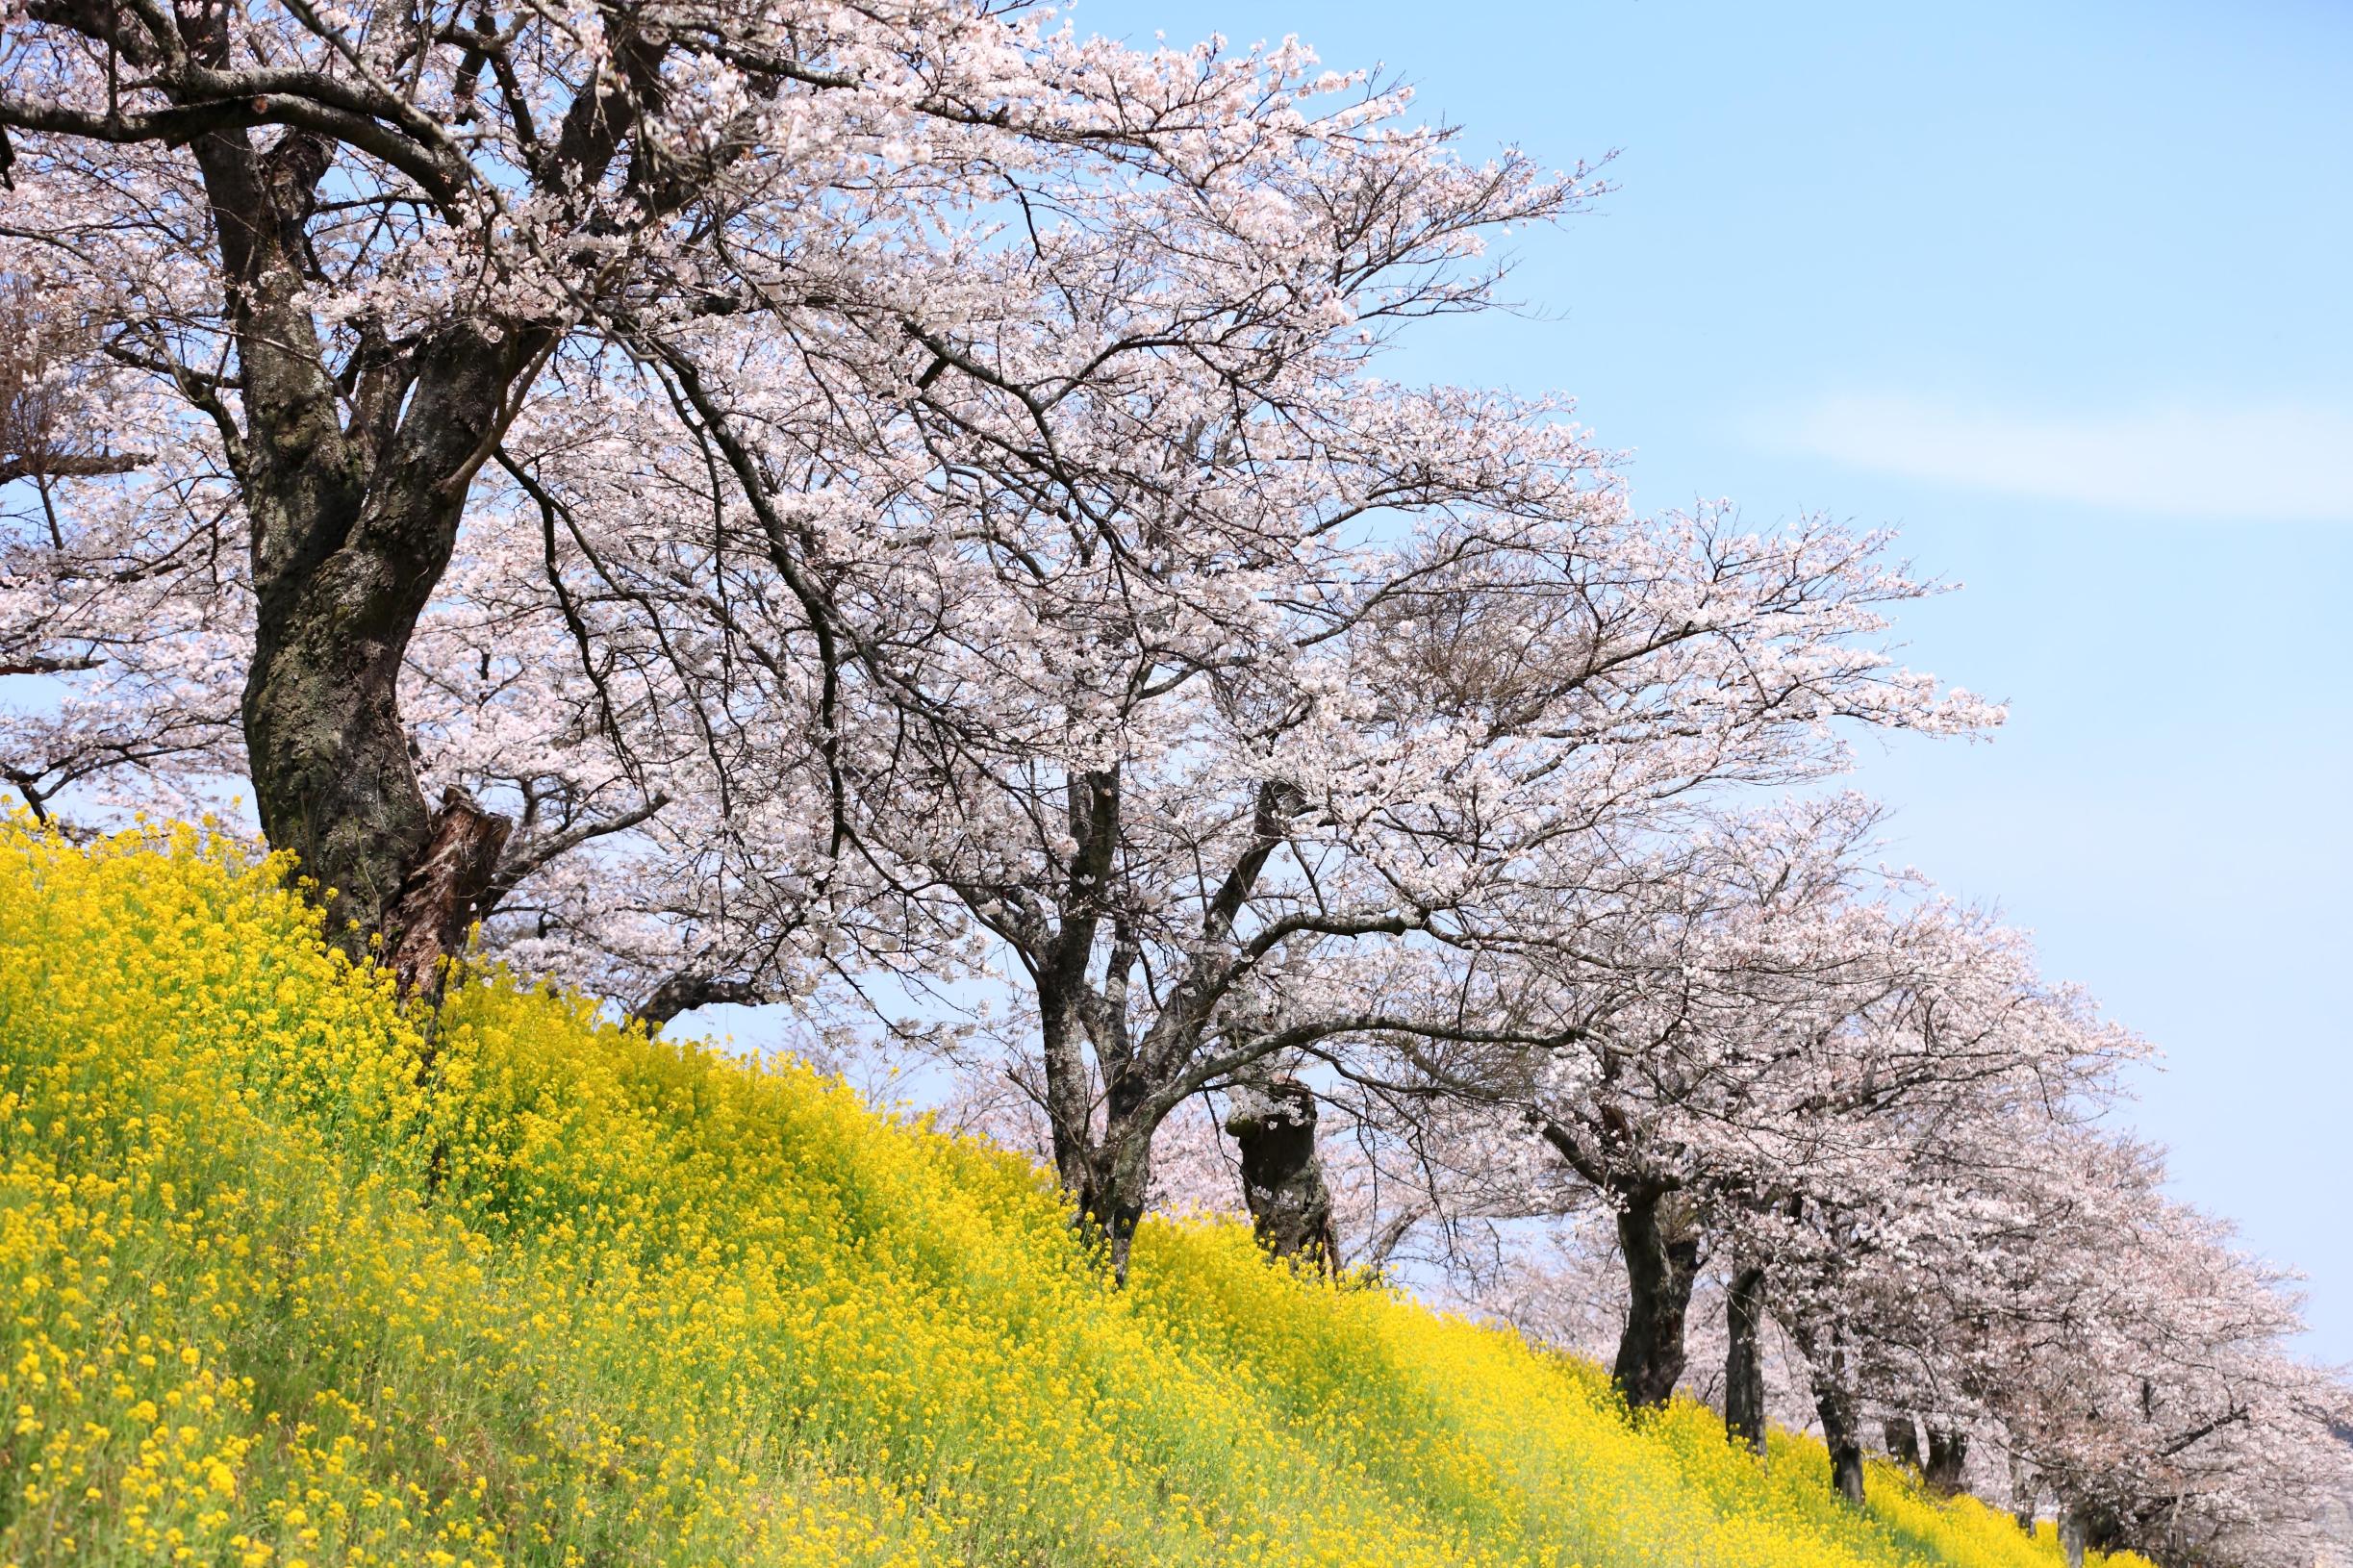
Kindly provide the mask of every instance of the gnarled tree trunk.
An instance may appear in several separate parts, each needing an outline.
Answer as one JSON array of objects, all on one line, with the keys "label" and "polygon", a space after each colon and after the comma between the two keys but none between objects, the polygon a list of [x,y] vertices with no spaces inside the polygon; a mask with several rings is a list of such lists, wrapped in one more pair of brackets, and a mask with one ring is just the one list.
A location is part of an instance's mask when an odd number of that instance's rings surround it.
[{"label": "gnarled tree trunk", "polygon": [[1962,1489],[1969,1444],[1968,1432],[1960,1429],[1940,1426],[1933,1422],[1928,1425],[1926,1460],[1923,1470],[1924,1480],[1930,1489],[1945,1497],[1957,1496]]},{"label": "gnarled tree trunk", "polygon": [[1645,1185],[1620,1194],[1617,1227],[1628,1273],[1630,1309],[1613,1368],[1613,1380],[1631,1408],[1638,1410],[1665,1405],[1685,1367],[1685,1325],[1700,1254],[1700,1235],[1687,1198],[1673,1189]]},{"label": "gnarled tree trunk", "polygon": [[331,936],[358,949],[377,930],[404,988],[430,985],[436,962],[452,950],[491,883],[509,825],[454,791],[432,812],[423,797],[398,703],[398,683],[410,638],[452,554],[467,487],[449,484],[485,440],[512,370],[510,352],[461,330],[422,355],[407,413],[351,495],[266,508],[256,518],[254,551],[259,620],[242,709],[257,806],[271,846],[296,852],[301,872],[322,890]]},{"label": "gnarled tree trunk", "polygon": [[1317,1151],[1318,1100],[1310,1087],[1288,1076],[1248,1080],[1236,1087],[1225,1127],[1239,1145],[1244,1193],[1258,1242],[1276,1258],[1296,1259],[1331,1271],[1339,1264],[1331,1200]]},{"label": "gnarled tree trunk", "polygon": [[[541,340],[455,323],[397,358],[386,352],[356,366],[349,424],[305,296],[306,227],[334,152],[322,138],[291,131],[264,153],[240,128],[203,133],[192,145],[216,227],[240,364],[244,430],[235,434],[219,409],[250,524],[257,632],[241,707],[258,816],[272,847],[292,852],[326,907],[328,935],[359,957],[378,932],[405,988],[428,985],[488,887],[508,825],[454,794],[437,813],[426,805],[398,707],[398,678],[417,620],[450,562],[471,474],[492,438],[508,391]],[[227,48],[206,32],[197,48]]]},{"label": "gnarled tree trunk", "polygon": [[1765,1311],[1765,1271],[1758,1266],[1736,1267],[1729,1282],[1726,1302],[1728,1343],[1726,1363],[1725,1418],[1728,1436],[1762,1456],[1766,1451],[1765,1393],[1760,1342]]}]

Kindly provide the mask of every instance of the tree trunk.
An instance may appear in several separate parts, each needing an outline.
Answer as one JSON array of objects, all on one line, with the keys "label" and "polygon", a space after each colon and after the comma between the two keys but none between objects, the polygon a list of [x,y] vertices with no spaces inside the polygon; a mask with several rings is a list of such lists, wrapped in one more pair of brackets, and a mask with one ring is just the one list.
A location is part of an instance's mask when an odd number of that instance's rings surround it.
[{"label": "tree trunk", "polygon": [[[219,403],[210,409],[222,427],[248,518],[257,630],[241,708],[257,812],[271,847],[292,853],[325,907],[327,936],[360,958],[379,932],[405,988],[429,982],[485,893],[508,826],[459,795],[434,813],[423,796],[397,699],[401,666],[417,620],[450,562],[472,470],[493,436],[510,386],[533,360],[543,337],[459,322],[400,355],[382,352],[355,370],[349,425],[304,292],[311,261],[305,231],[334,153],[322,138],[290,131],[263,152],[242,129],[199,134],[190,143],[214,217],[237,346],[241,433]],[[190,48],[226,59],[226,27],[208,18]]]},{"label": "tree trunk", "polygon": [[1865,1497],[1859,1400],[1849,1382],[1843,1328],[1834,1327],[1826,1336],[1801,1322],[1788,1325],[1809,1364],[1811,1385],[1829,1456],[1833,1487],[1853,1505],[1861,1506]]},{"label": "tree trunk", "polygon": [[1151,1138],[1159,1121],[1151,1111],[1140,1075],[1114,1071],[1105,1089],[1105,1115],[1101,1136],[1096,1135],[1084,1086],[1083,1064],[1067,1030],[1055,1028],[1050,1012],[1047,1034],[1049,1108],[1054,1138],[1057,1174],[1064,1191],[1075,1201],[1077,1223],[1103,1244],[1117,1282],[1125,1285],[1133,1237],[1147,1209],[1151,1175]]},{"label": "tree trunk", "polygon": [[1923,1471],[1924,1480],[1930,1489],[1944,1497],[1954,1497],[1962,1490],[1969,1444],[1968,1432],[1958,1429],[1939,1426],[1932,1422],[1927,1429],[1927,1454]]},{"label": "tree trunk", "polygon": [[1617,1226],[1628,1272],[1629,1312],[1613,1369],[1613,1380],[1632,1410],[1662,1407],[1671,1397],[1685,1366],[1685,1323],[1698,1264],[1700,1238],[1686,1200],[1672,1189],[1646,1187],[1621,1197]]},{"label": "tree trunk", "polygon": [[1313,1091],[1294,1077],[1271,1077],[1238,1084],[1225,1127],[1239,1145],[1244,1193],[1258,1242],[1276,1258],[1296,1259],[1327,1271],[1336,1271],[1339,1261],[1330,1196],[1317,1151],[1318,1102]]},{"label": "tree trunk", "polygon": [[1738,1267],[1730,1280],[1727,1295],[1728,1349],[1726,1362],[1725,1419],[1728,1436],[1762,1456],[1766,1451],[1765,1393],[1760,1342],[1764,1312],[1765,1273],[1761,1267]]},{"label": "tree trunk", "polygon": [[1917,1422],[1911,1415],[1906,1413],[1887,1416],[1884,1428],[1885,1446],[1891,1458],[1918,1473],[1924,1471]]},{"label": "tree trunk", "polygon": [[1860,1426],[1854,1398],[1843,1389],[1817,1387],[1816,1408],[1822,1422],[1831,1463],[1832,1485],[1848,1502],[1860,1508],[1866,1499]]},{"label": "tree trunk", "polygon": [[1131,1124],[1115,1124],[1101,1145],[1094,1151],[1085,1181],[1077,1194],[1082,1213],[1098,1227],[1106,1248],[1116,1283],[1126,1285],[1133,1238],[1147,1208],[1151,1173],[1150,1128],[1140,1128]]},{"label": "tree trunk", "polygon": [[[257,639],[242,705],[258,813],[272,847],[295,852],[301,873],[318,884],[331,936],[357,953],[379,929],[390,952],[426,953],[446,948],[442,936],[453,923],[461,932],[489,883],[508,826],[462,798],[428,811],[398,706],[398,684],[410,637],[453,551],[467,488],[444,486],[487,437],[508,379],[507,351],[462,330],[424,350],[410,407],[382,457],[368,468],[353,514],[281,515],[277,525],[291,541],[256,529]],[[429,858],[455,847],[439,872],[428,872]],[[415,984],[421,972],[402,969],[403,984]]]},{"label": "tree trunk", "polygon": [[2076,1503],[2062,1505],[2059,1522],[2059,1536],[2067,1568],[2083,1568],[2091,1534],[2091,1513],[2086,1505]]},{"label": "tree trunk", "polygon": [[2031,1535],[2035,1530],[2038,1508],[2037,1491],[2031,1471],[2021,1455],[2013,1453],[2009,1461],[2011,1512],[2021,1530]]}]

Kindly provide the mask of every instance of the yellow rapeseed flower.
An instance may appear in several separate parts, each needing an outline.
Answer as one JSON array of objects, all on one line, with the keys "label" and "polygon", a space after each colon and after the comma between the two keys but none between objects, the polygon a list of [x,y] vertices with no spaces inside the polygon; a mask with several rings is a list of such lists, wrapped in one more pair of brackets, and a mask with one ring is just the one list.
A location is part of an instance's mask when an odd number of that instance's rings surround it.
[{"label": "yellow rapeseed flower", "polygon": [[593,1002],[483,974],[452,988],[429,1059],[385,975],[324,948],[314,913],[282,890],[286,869],[196,828],[150,828],[77,848],[18,819],[0,826],[0,1288],[12,1336],[0,1352],[10,1479],[0,1498],[0,1563],[474,1564],[1250,1565],[1744,1564],[1744,1568],[2052,1568],[2058,1550],[1989,1508],[1931,1499],[1882,1468],[1863,1515],[1832,1498],[1819,1446],[1780,1434],[1761,1468],[1693,1405],[1631,1429],[1598,1370],[1355,1280],[1333,1285],[1267,1267],[1239,1227],[1148,1223],[1125,1292],[1076,1245],[1050,1182],[1022,1160],[883,1117],[801,1065],[746,1063],[600,1022]]}]

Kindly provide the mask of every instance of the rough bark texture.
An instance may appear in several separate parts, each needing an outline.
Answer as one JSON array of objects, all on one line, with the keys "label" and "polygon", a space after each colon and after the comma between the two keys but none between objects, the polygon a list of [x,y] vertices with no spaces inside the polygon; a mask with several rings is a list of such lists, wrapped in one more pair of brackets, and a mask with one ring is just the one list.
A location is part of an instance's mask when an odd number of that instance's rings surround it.
[{"label": "rough bark texture", "polygon": [[1927,1448],[1923,1475],[1926,1484],[1937,1494],[1947,1497],[1958,1495],[1963,1488],[1969,1441],[1967,1431],[1939,1426],[1932,1422],[1927,1426]]},{"label": "rough bark texture", "polygon": [[[426,807],[398,706],[397,686],[410,637],[453,551],[466,489],[443,486],[488,436],[509,375],[508,354],[468,332],[454,332],[423,356],[406,417],[375,463],[342,462],[356,470],[347,493],[275,495],[276,486],[253,483],[257,636],[242,706],[258,811],[273,847],[292,850],[325,896],[332,935],[357,943],[381,928],[391,949],[407,945],[403,894],[447,823]],[[326,445],[302,433],[283,435],[275,462]],[[504,829],[474,823],[469,836],[504,838]],[[414,916],[436,923],[443,911],[421,906]],[[465,906],[489,883],[488,868]]]},{"label": "rough bark texture", "polygon": [[1916,1472],[1924,1471],[1918,1426],[1910,1414],[1898,1414],[1887,1417],[1884,1426],[1885,1446],[1891,1458]]},{"label": "rough bark texture", "polygon": [[[326,908],[328,935],[360,957],[379,935],[406,983],[425,982],[474,913],[506,825],[464,799],[434,810],[424,797],[398,707],[399,671],[418,617],[447,569],[472,474],[491,449],[514,389],[550,342],[550,323],[458,316],[394,344],[364,316],[342,323],[357,341],[332,366],[311,298],[321,278],[308,233],[342,136],[399,167],[433,203],[447,203],[467,180],[462,155],[431,135],[420,139],[374,85],[299,75],[277,90],[241,92],[233,7],[46,7],[41,17],[133,63],[169,109],[109,122],[129,139],[186,142],[212,222],[234,367],[179,367],[182,393],[217,427],[248,520],[257,630],[240,710],[258,814],[272,847],[292,852]],[[628,98],[608,92],[575,104],[543,181],[572,191],[598,178],[632,123]],[[633,64],[649,45],[630,35],[616,49]]]},{"label": "rough bark texture", "polygon": [[1317,1151],[1318,1102],[1312,1090],[1293,1077],[1273,1077],[1239,1086],[1225,1127],[1239,1145],[1245,1199],[1258,1242],[1277,1258],[1296,1258],[1328,1270],[1336,1270],[1339,1260],[1330,1196]]},{"label": "rough bark texture", "polygon": [[389,940],[385,957],[405,993],[437,996],[445,974],[445,963],[458,955],[483,898],[493,879],[511,826],[508,818],[485,812],[462,790],[450,788],[433,818],[424,853],[411,868],[386,912],[384,924]]},{"label": "rough bark texture", "polygon": [[2010,1480],[2010,1503],[2011,1514],[2021,1529],[2031,1534],[2036,1525],[2039,1502],[2037,1488],[2031,1471],[2021,1456],[2013,1453],[2009,1461]]},{"label": "rough bark texture", "polygon": [[1762,1456],[1766,1451],[1765,1390],[1760,1342],[1764,1314],[1765,1275],[1763,1269],[1751,1266],[1735,1269],[1727,1290],[1728,1349],[1726,1361],[1725,1418],[1728,1436]]},{"label": "rough bark texture", "polygon": [[1629,1312],[1613,1369],[1613,1380],[1631,1407],[1638,1410],[1665,1405],[1685,1367],[1685,1324],[1699,1258],[1700,1237],[1686,1199],[1673,1190],[1646,1187],[1622,1195],[1616,1223],[1629,1276]]},{"label": "rough bark texture", "polygon": [[[292,131],[263,153],[244,129],[206,132],[192,145],[216,228],[240,365],[244,429],[231,455],[249,518],[257,627],[241,709],[258,814],[272,847],[292,851],[326,905],[329,935],[358,955],[380,930],[391,952],[410,954],[404,983],[431,970],[430,957],[449,948],[448,923],[469,919],[482,887],[469,885],[486,845],[493,859],[506,828],[472,806],[427,808],[398,708],[398,679],[412,632],[453,553],[469,464],[490,437],[509,388],[537,345],[532,335],[457,322],[397,357],[385,353],[355,367],[349,422],[305,297],[306,228],[334,151],[322,139]],[[206,36],[196,45],[225,54],[226,40]]]}]

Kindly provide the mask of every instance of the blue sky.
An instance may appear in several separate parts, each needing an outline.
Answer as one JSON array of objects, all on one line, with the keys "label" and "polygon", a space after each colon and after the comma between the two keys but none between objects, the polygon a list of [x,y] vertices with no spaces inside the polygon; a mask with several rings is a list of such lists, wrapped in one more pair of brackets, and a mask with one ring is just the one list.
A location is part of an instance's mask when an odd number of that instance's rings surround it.
[{"label": "blue sky", "polygon": [[1561,165],[1614,150],[1614,194],[1562,230],[1525,238],[1512,293],[1534,311],[1453,331],[1414,356],[1414,374],[1571,393],[1604,443],[1630,450],[1636,501],[1657,508],[1728,496],[1759,525],[1808,511],[1899,528],[1916,565],[1966,588],[1904,619],[1912,662],[2012,703],[2012,722],[1992,744],[1872,746],[1861,782],[1896,804],[1897,854],[2036,931],[2051,973],[2082,981],[2167,1052],[2134,1118],[2171,1148],[2180,1192],[2239,1221],[2251,1247],[2310,1275],[2314,1353],[2353,1362],[2353,924],[2344,901],[2353,877],[2353,7],[2315,3],[1764,7],[1607,0],[1557,6],[1505,0],[1086,0],[1076,24],[1135,40],[1303,37],[1335,67],[1387,63],[1478,148],[1512,141]]}]

